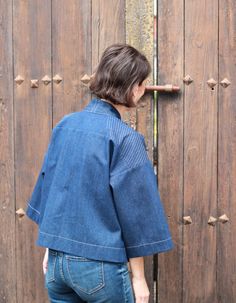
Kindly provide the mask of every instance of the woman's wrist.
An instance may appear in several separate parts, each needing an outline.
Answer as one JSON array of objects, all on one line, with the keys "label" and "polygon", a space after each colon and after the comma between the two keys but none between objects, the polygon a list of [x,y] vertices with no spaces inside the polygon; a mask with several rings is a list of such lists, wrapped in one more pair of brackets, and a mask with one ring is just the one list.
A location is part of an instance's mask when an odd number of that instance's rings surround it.
[{"label": "woman's wrist", "polygon": [[135,258],[130,258],[129,261],[130,267],[132,274],[133,278],[140,280],[145,279],[144,268],[144,258],[142,257],[137,257]]}]

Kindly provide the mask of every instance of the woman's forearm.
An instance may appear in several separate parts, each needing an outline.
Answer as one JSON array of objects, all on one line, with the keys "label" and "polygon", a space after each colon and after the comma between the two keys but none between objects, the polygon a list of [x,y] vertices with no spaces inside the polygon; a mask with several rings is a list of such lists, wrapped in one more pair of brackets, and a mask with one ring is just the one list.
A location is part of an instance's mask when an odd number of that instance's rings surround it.
[{"label": "woman's forearm", "polygon": [[134,277],[139,278],[143,278],[145,277],[144,272],[144,257],[138,257],[134,258],[129,258],[129,263],[133,278]]}]

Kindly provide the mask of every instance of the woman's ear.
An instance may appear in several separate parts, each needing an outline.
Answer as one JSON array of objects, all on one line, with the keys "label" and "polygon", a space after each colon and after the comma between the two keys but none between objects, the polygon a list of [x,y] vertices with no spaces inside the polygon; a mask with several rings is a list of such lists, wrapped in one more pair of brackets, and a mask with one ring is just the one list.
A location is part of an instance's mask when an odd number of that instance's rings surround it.
[{"label": "woman's ear", "polygon": [[135,84],[132,91],[134,97],[135,96],[136,96],[138,92],[138,84]]}]

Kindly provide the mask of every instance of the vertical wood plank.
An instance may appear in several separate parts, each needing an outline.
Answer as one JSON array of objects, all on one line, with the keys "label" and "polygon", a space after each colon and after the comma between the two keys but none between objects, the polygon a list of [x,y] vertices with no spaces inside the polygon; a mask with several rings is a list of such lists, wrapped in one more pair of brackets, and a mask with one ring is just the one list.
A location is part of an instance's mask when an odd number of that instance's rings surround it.
[{"label": "vertical wood plank", "polygon": [[[109,2],[105,0],[97,0],[92,2],[92,64],[92,72],[94,72],[97,66],[103,52],[107,47],[115,43],[125,43],[126,27],[125,4],[125,0],[110,0]],[[129,123],[130,113],[128,109],[123,115],[122,113],[122,119]],[[112,27],[112,31],[110,30]]]},{"label": "vertical wood plank", "polygon": [[236,67],[235,63],[236,53],[236,2],[232,0],[224,0],[219,2],[219,82],[226,78],[232,83],[226,89],[219,84],[219,119],[218,130],[219,134],[218,151],[218,217],[225,214],[229,217],[229,222],[223,224],[218,222],[217,253],[217,285],[218,303],[222,303],[226,302],[231,303],[235,302],[236,294],[236,278],[235,274],[236,270],[236,243],[235,239],[236,229],[236,194],[235,190],[236,186],[236,104],[235,100],[236,90],[236,86],[235,82],[236,76]]},{"label": "vertical wood plank", "polygon": [[[147,0],[143,1],[135,0],[126,0],[126,42],[145,54],[152,67],[153,64],[153,53],[154,45],[153,47],[154,19],[154,4],[153,0]],[[139,132],[143,134],[145,138],[147,149],[148,147],[148,154],[151,161],[153,160],[153,96],[150,94],[145,94],[139,102],[137,108],[131,109],[127,112],[126,121]],[[154,287],[154,255],[144,257],[145,265],[145,275],[148,285],[150,293],[150,303],[155,302]],[[149,77],[149,83],[153,84],[153,72]]]},{"label": "vertical wood plank", "polygon": [[[154,15],[153,0],[138,1],[136,0],[126,0],[126,42],[141,51],[147,57],[152,67],[153,63],[153,53],[154,45],[153,47],[154,19]],[[151,94],[147,94],[142,97],[138,104],[135,117],[136,117],[136,130],[143,134],[146,140],[147,145],[149,152],[149,156],[152,161],[153,159],[153,154],[152,150],[153,146],[153,97]],[[153,72],[151,72],[148,81],[151,85],[153,82]]]},{"label": "vertical wood plank", "polygon": [[91,1],[57,0],[52,0],[52,25],[53,33],[52,37],[53,53],[53,76],[59,74],[63,80],[59,84],[53,83],[53,126],[66,114],[72,112],[81,110],[87,103],[90,98],[90,93],[87,87],[83,85],[80,79],[86,74],[91,75],[91,55],[92,51],[91,38]]},{"label": "vertical wood plank", "polygon": [[114,43],[121,43],[125,42],[125,0],[112,0],[108,1],[104,0],[97,0],[92,2],[92,70],[94,71],[98,63],[103,51],[110,45]]},{"label": "vertical wood plank", "polygon": [[193,223],[189,225],[184,225],[184,260],[183,264],[184,276],[183,286],[184,294],[183,303],[195,302],[200,302],[209,303],[216,302],[216,227],[207,224],[210,215],[216,217],[217,195],[217,98],[218,88],[217,84],[212,90],[206,83],[210,78],[214,78],[217,82],[218,74],[218,8],[217,1],[211,0],[209,1],[202,0],[198,1],[185,1],[185,68],[184,75],[188,74],[192,77],[193,81],[190,85],[185,85],[184,100],[184,216],[191,216]]},{"label": "vertical wood plank", "polygon": [[[107,47],[113,44],[118,43],[125,43],[125,0],[110,0],[109,2],[105,0],[97,0],[92,2],[92,73],[94,73],[103,52]],[[122,117],[123,120],[127,119],[127,114],[125,113]],[[112,27],[112,31],[110,30]]]},{"label": "vertical wood plank", "polygon": [[[45,86],[40,79],[46,75],[51,76],[51,1],[44,1],[43,6],[41,0],[29,1],[14,0],[13,10],[14,22],[13,30],[14,52],[14,79],[17,75],[21,75],[26,80],[20,85],[14,84],[15,128],[15,166],[16,188],[16,209],[23,208],[25,209],[36,181],[48,143],[51,130],[52,120],[52,114],[51,110],[52,104],[51,84]],[[16,218],[16,250],[17,272],[17,302],[46,302],[47,294],[44,288],[44,277],[42,269],[42,262],[45,249],[36,246],[35,242],[37,237],[37,225],[24,216],[22,219]],[[39,79],[39,88],[31,88],[31,79]]]},{"label": "vertical wood plank", "polygon": [[[182,223],[183,201],[183,124],[183,93],[177,94],[158,94],[158,110],[157,114],[158,124],[157,144],[158,156],[158,161],[157,166],[160,194],[164,204],[168,221],[175,246],[174,250],[158,255],[157,302],[162,303],[182,302],[182,281],[183,277],[182,266],[183,249],[182,242],[182,236],[183,228]],[[169,1],[157,1],[157,81],[159,85],[170,84],[179,85],[182,93],[183,87],[182,77],[183,73],[183,50],[183,43],[184,39],[183,32],[183,27],[184,9],[182,1],[174,0]]]},{"label": "vertical wood plank", "polygon": [[0,102],[0,185],[0,209],[1,213],[0,230],[1,230],[0,237],[0,303],[9,302],[16,303],[16,273],[15,238],[15,202],[14,179],[14,154],[13,101],[13,57],[12,34],[12,2],[1,0],[0,5],[1,11],[5,13],[0,15]]}]

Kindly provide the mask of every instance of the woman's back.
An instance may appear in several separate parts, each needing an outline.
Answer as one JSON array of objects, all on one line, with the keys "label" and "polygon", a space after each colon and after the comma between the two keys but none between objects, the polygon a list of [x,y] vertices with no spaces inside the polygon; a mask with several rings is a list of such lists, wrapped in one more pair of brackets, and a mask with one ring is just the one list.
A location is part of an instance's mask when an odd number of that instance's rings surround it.
[{"label": "woman's back", "polygon": [[144,274],[144,262],[143,257],[172,249],[173,244],[157,185],[157,181],[152,164],[148,157],[144,137],[120,119],[125,107],[135,107],[145,90],[145,83],[152,68],[145,56],[131,46],[124,44],[116,44],[107,48],[103,54],[89,88],[97,96],[80,112],[70,113],[62,118],[53,130],[51,138],[35,187],[29,200],[26,214],[39,225],[37,244],[47,248],[44,259],[44,269],[48,267],[45,280],[51,302],[114,302],[134,302],[128,271],[127,262],[129,260],[133,276],[132,281],[136,302],[148,302],[149,293]]},{"label": "woman's back", "polygon": [[133,255],[141,249],[145,253],[157,246],[169,248],[171,243],[168,227],[164,219],[157,224],[157,212],[163,212],[158,194],[153,197],[153,187],[152,182],[155,178],[153,169],[150,165],[142,135],[135,131],[121,120],[116,109],[109,104],[99,99],[93,99],[84,110],[67,115],[55,126],[44,162],[43,169],[42,181],[33,194],[29,202],[28,215],[37,216],[37,221],[39,225],[38,245],[52,248],[94,259],[121,262],[127,261],[129,256],[128,252]]}]

